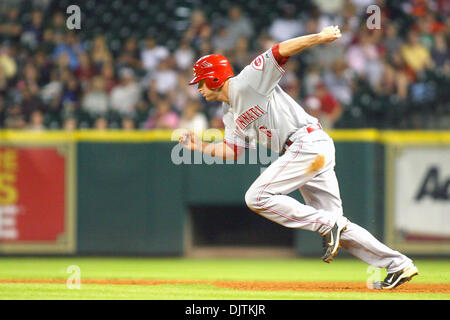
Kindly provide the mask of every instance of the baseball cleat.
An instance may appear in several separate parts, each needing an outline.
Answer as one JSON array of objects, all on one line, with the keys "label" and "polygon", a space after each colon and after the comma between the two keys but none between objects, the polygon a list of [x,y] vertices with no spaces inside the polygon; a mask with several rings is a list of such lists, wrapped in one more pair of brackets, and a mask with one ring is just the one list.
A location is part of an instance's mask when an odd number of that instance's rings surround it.
[{"label": "baseball cleat", "polygon": [[411,280],[414,276],[418,275],[418,268],[413,265],[403,269],[397,272],[393,273],[388,273],[384,280],[373,283],[373,289],[381,290],[384,289],[393,289],[402,284],[406,282]]},{"label": "baseball cleat", "polygon": [[324,235],[322,239],[323,253],[322,260],[327,263],[331,262],[337,254],[340,246],[340,239],[342,231],[344,231],[348,222],[348,219],[344,217],[340,217],[336,222],[331,231]]}]

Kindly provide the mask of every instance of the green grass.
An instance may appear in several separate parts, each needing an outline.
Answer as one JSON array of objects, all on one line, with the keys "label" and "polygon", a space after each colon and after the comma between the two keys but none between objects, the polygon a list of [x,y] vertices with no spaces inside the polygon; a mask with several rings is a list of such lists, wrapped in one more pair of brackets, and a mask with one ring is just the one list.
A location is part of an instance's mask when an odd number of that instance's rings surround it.
[{"label": "green grass", "polygon": [[[65,283],[0,283],[0,299],[142,299],[161,300],[210,299],[219,300],[223,299],[232,300],[250,299],[254,300],[275,299],[291,300],[298,299],[408,299],[450,299],[450,294],[430,293],[399,293],[394,291],[384,292],[310,292],[288,291],[251,291],[220,288],[208,283],[201,284],[122,285],[82,284],[85,279],[121,279],[198,280],[245,280],[278,281],[350,281],[365,282],[368,277],[367,265],[355,259],[338,259],[327,265],[318,259],[255,260],[237,259],[194,259],[118,258],[92,258],[66,257],[64,258],[0,258],[0,279],[57,279],[64,280],[68,278],[67,268],[71,265],[77,265],[81,271],[81,289],[68,289]],[[420,272],[419,276],[414,278],[413,283],[450,283],[450,260],[415,260]],[[379,276],[384,277],[385,271]]]}]

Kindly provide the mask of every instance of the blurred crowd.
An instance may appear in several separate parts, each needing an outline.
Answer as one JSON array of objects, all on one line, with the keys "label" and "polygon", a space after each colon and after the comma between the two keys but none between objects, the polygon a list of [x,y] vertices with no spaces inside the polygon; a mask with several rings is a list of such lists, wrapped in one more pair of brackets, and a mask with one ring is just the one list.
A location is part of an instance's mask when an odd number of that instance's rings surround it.
[{"label": "blurred crowd", "polygon": [[[378,117],[379,122],[369,122],[370,126],[391,126],[395,128],[413,105],[425,106],[424,113],[449,112],[448,94],[444,91],[444,101],[437,86],[448,86],[450,67],[448,44],[450,27],[449,2],[444,0],[379,1],[359,0],[313,0],[300,11],[290,2],[280,2],[280,13],[267,20],[266,26],[256,28],[252,13],[243,6],[231,5],[222,19],[211,19],[200,5],[190,9],[189,22],[173,49],[152,34],[139,38],[130,36],[122,42],[119,50],[113,51],[106,35],[90,33],[81,23],[81,30],[68,30],[66,23],[68,15],[64,10],[56,10],[51,1],[37,0],[28,12],[24,23],[24,6],[31,7],[28,1],[6,1],[0,7],[0,128],[40,130],[51,129],[124,129],[185,128],[193,130],[203,130],[207,128],[223,128],[220,103],[206,103],[188,82],[192,76],[192,67],[197,58],[210,53],[219,53],[229,57],[236,74],[250,63],[254,57],[274,44],[290,38],[318,32],[327,25],[339,25],[344,36],[339,41],[311,48],[290,59],[280,85],[310,113],[319,118],[325,128],[346,127],[345,117],[350,115],[355,123],[353,127],[368,125],[368,121],[358,123],[358,113],[365,114],[364,105],[375,106],[377,97],[387,97],[386,103],[378,103],[379,107],[371,116]],[[380,7],[381,28],[370,30],[366,24],[368,16],[365,9],[373,3]],[[427,82],[430,72],[448,81]],[[423,123],[412,121],[404,126],[414,128],[426,127]],[[389,118],[393,108],[399,108],[401,118]],[[439,111],[430,107],[441,105]],[[440,123],[440,128],[450,125]]]}]

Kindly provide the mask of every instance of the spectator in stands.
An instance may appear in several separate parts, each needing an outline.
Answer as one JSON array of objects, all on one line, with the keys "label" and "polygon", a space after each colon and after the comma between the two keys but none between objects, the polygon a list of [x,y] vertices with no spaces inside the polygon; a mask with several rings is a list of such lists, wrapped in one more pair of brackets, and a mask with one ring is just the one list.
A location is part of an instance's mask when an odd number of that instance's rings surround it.
[{"label": "spectator in stands", "polygon": [[60,103],[63,112],[72,114],[77,109],[79,101],[81,97],[81,88],[78,81],[74,76],[71,75],[64,79],[64,84],[62,94],[60,99]]},{"label": "spectator in stands", "polygon": [[87,87],[89,83],[89,81],[93,78],[96,73],[96,71],[92,64],[91,60],[88,54],[83,52],[84,53],[80,53],[79,58],[79,63],[80,61],[78,68],[74,71],[74,75],[78,78],[81,83],[82,87]]},{"label": "spectator in stands", "polygon": [[179,127],[193,131],[197,133],[200,133],[208,128],[208,121],[205,115],[200,111],[201,105],[198,100],[190,99],[187,103],[180,118]]},{"label": "spectator in stands", "polygon": [[283,89],[287,90],[291,87],[295,86],[298,82],[298,77],[296,73],[299,67],[298,60],[292,59],[291,59],[288,64],[286,64],[284,68],[285,72],[283,77],[280,79],[279,84]]},{"label": "spectator in stands", "polygon": [[284,4],[282,10],[283,12],[281,17],[275,19],[272,23],[269,28],[269,36],[276,41],[279,42],[285,41],[285,40],[299,36],[304,33],[304,27],[300,21],[300,20],[295,17],[296,8],[289,4]]},{"label": "spectator in stands", "polygon": [[30,62],[31,63],[26,63],[17,78],[18,82],[17,83],[23,82],[27,89],[31,91],[33,95],[37,94],[39,90],[39,79],[40,75],[37,71],[35,65]]},{"label": "spectator in stands", "polygon": [[434,37],[434,46],[431,53],[432,60],[436,68],[446,74],[450,74],[450,53],[447,46],[446,39],[444,33],[437,33]]},{"label": "spectator in stands", "polygon": [[213,52],[213,48],[210,41],[206,41],[202,42],[199,48],[198,52],[197,57],[201,57],[212,53],[210,52]]},{"label": "spectator in stands", "polygon": [[185,71],[185,73],[178,73],[178,80],[177,85],[171,98],[172,103],[174,108],[178,113],[182,113],[183,110],[187,103],[191,99],[199,99],[199,94],[195,86],[186,86],[186,84],[189,80],[191,76],[190,70],[188,75]]},{"label": "spectator in stands", "polygon": [[19,104],[12,104],[7,110],[6,114],[5,123],[5,128],[10,129],[25,129],[27,124],[26,120],[22,112],[22,110]]},{"label": "spectator in stands", "polygon": [[417,33],[414,29],[408,32],[407,42],[401,47],[401,54],[406,64],[414,73],[416,75],[422,71],[426,68],[431,67],[431,56],[429,50],[419,42],[419,38]]},{"label": "spectator in stands", "polygon": [[168,58],[170,53],[168,49],[165,46],[157,44],[155,39],[151,37],[147,37],[145,41],[145,48],[141,51],[140,55],[142,63],[143,68],[151,75],[156,70],[159,63],[163,60]]},{"label": "spectator in stands", "polygon": [[10,79],[14,77],[16,75],[17,69],[17,64],[13,57],[11,55],[11,50],[8,46],[2,45],[4,46],[0,46],[0,68],[1,68],[6,79]]},{"label": "spectator in stands", "polygon": [[[64,2],[54,1],[30,2],[30,6],[16,5],[16,1],[8,0],[0,12],[0,125],[18,129],[28,127],[31,116],[36,109],[42,111],[47,129],[63,127],[77,116],[75,125],[68,124],[66,128],[92,128],[95,124],[79,115],[86,109],[104,109],[110,99],[118,115],[108,114],[109,128],[123,128],[135,112],[135,127],[144,128],[150,110],[156,110],[160,100],[168,99],[177,114],[184,115],[184,109],[190,99],[197,99],[198,91],[186,84],[191,75],[192,63],[202,55],[226,51],[236,73],[243,69],[255,56],[287,38],[320,31],[320,24],[340,24],[343,37],[333,45],[314,48],[288,63],[280,84],[294,97],[301,95],[315,98],[307,101],[320,113],[323,104],[316,95],[316,84],[323,82],[336,101],[344,107],[365,89],[371,94],[375,104],[379,98],[392,111],[399,102],[406,107],[404,127],[408,127],[408,109],[413,101],[435,106],[435,110],[443,110],[447,103],[439,93],[445,91],[446,81],[435,80],[450,73],[449,53],[447,44],[450,19],[446,13],[445,1],[411,1],[399,6],[392,1],[350,0],[313,0],[298,10],[299,4],[286,4],[281,0],[272,4],[284,12],[279,18],[274,10],[261,22],[258,10],[250,12],[253,3],[243,1],[240,6],[233,5],[222,20],[207,16],[201,5],[207,2],[200,0],[198,9],[193,10],[185,32],[183,21],[173,22],[168,15],[167,25],[177,26],[170,31],[178,34],[166,39],[158,33],[159,44],[152,38],[127,37],[122,43],[121,35],[107,30],[101,34],[101,22],[96,15],[85,15],[81,30],[71,31],[67,29]],[[378,4],[382,10],[382,30],[367,30],[365,25],[366,9],[371,4]],[[222,128],[221,104],[205,103],[202,110],[212,127]],[[371,117],[362,117],[366,122],[353,125],[379,126],[379,122],[371,122]],[[218,26],[223,26],[223,37],[212,37],[212,29],[216,35]],[[253,21],[258,21],[258,31],[247,18],[251,13]],[[433,91],[426,80],[432,78],[437,87]],[[128,80],[123,75],[130,72],[124,70],[133,69],[133,76]],[[102,90],[93,90],[99,83],[98,77],[103,80]],[[430,116],[440,118],[439,114],[430,109]],[[141,40],[144,47],[141,52],[137,46]],[[157,27],[150,21],[149,31]],[[417,128],[421,124],[409,122]],[[136,36],[142,31],[136,28]],[[141,98],[141,90],[147,94]],[[408,34],[403,40],[403,31]],[[166,32],[157,28],[156,32]]]},{"label": "spectator in stands", "polygon": [[34,63],[34,65],[37,71],[37,74],[39,74],[38,81],[39,87],[41,87],[46,84],[50,82],[50,74],[52,70],[52,66],[47,58],[46,52],[42,50],[38,50],[34,56],[34,59],[32,59],[32,63]]},{"label": "spectator in stands", "polygon": [[19,10],[13,7],[8,10],[5,10],[5,12],[0,12],[0,38],[1,42],[6,42],[8,41],[13,43],[17,43],[20,37],[22,30],[22,26],[19,20]]},{"label": "spectator in stands", "polygon": [[119,83],[116,79],[114,67],[111,63],[105,63],[102,67],[101,72],[101,76],[103,77],[105,84],[105,89],[108,94],[110,94],[112,90],[115,86],[119,84]]},{"label": "spectator in stands", "polygon": [[28,130],[37,131],[41,131],[45,129],[44,122],[44,117],[43,113],[39,110],[35,110],[31,113],[30,117],[30,121],[28,126],[27,127]]},{"label": "spectator in stands", "polygon": [[[336,0],[332,1],[326,0],[312,0],[313,4],[318,8],[321,13],[330,17],[332,17],[337,16],[340,11],[341,11],[344,4],[344,0]],[[332,25],[333,23],[329,24],[326,25]]]},{"label": "spectator in stands", "polygon": [[172,109],[169,99],[165,98],[159,101],[156,107],[156,109],[152,110],[152,114],[148,119],[145,125],[146,129],[174,129],[178,128],[179,122],[179,117]]},{"label": "spectator in stands", "polygon": [[110,99],[111,109],[119,114],[123,116],[133,116],[135,111],[136,104],[137,104],[141,97],[141,89],[139,85],[135,80],[134,70],[127,68],[123,68],[120,72],[120,77],[121,81],[119,85],[115,86],[112,90],[110,94]]},{"label": "spectator in stands", "polygon": [[121,122],[121,128],[124,130],[134,130],[135,128],[135,123],[133,119],[133,118],[128,117],[124,117]]},{"label": "spectator in stands", "polygon": [[101,131],[107,130],[109,126],[107,119],[104,117],[99,117],[95,120],[94,125],[94,129]]},{"label": "spectator in stands", "polygon": [[97,76],[92,79],[92,81],[88,90],[84,95],[81,102],[81,109],[90,115],[94,117],[99,116],[104,116],[107,114],[109,107],[109,97],[105,89],[105,84],[104,80],[101,76]]},{"label": "spectator in stands", "polygon": [[321,31],[324,27],[332,25],[337,25],[342,26],[344,20],[343,15],[339,14],[343,10],[344,4],[344,0],[336,0],[332,1],[322,0],[313,0],[313,3],[317,6],[318,16],[318,27]]},{"label": "spectator in stands", "polygon": [[46,55],[46,56],[50,54],[54,51],[55,45],[55,33],[53,29],[47,28],[48,29],[44,29],[42,36],[42,40],[39,46],[39,50],[43,51]]},{"label": "spectator in stands", "polygon": [[[180,44],[174,53],[174,57],[176,64],[178,70],[182,71],[182,72],[192,68],[195,53],[189,45],[187,40],[183,39],[180,42]],[[162,58],[164,59],[168,57],[168,51]]]},{"label": "spectator in stands", "polygon": [[295,78],[290,81],[288,86],[285,87],[285,90],[287,94],[300,104],[301,104],[301,91],[302,87],[301,86],[301,82],[299,78]]},{"label": "spectator in stands", "polygon": [[324,84],[329,88],[331,94],[343,105],[349,105],[352,100],[352,90],[353,75],[351,71],[347,66],[345,60],[336,60],[334,64],[331,69],[326,70],[323,77]]},{"label": "spectator in stands", "polygon": [[215,31],[215,35],[212,40],[211,43],[216,54],[226,54],[227,51],[232,49],[234,47],[235,41],[231,36],[230,37],[229,30],[224,26],[220,26],[216,32]]},{"label": "spectator in stands", "polygon": [[372,0],[351,0],[351,2],[354,6],[355,4],[356,9],[355,9],[357,14],[359,15],[364,14],[368,6],[372,5],[374,1]]},{"label": "spectator in stands", "polygon": [[363,26],[358,34],[358,43],[350,46],[347,52],[347,65],[356,72],[358,76],[365,78],[369,81],[371,85],[375,87],[379,85],[379,82],[383,72],[383,65],[380,61],[378,50],[374,42],[375,33],[372,33],[366,30]]},{"label": "spectator in stands", "polygon": [[3,99],[2,99],[4,102],[4,99],[8,93],[8,81],[6,76],[4,70],[0,64],[0,95],[2,95]]},{"label": "spectator in stands", "polygon": [[5,125],[6,115],[6,106],[5,102],[4,97],[1,93],[0,95],[0,130],[2,127],[3,129]]},{"label": "spectator in stands", "polygon": [[211,34],[211,27],[208,22],[203,11],[196,8],[192,13],[189,27],[184,35],[184,39],[188,40],[192,47],[197,48],[201,46],[204,42],[208,42]]},{"label": "spectator in stands", "polygon": [[303,103],[302,105],[307,113],[316,118],[320,120],[321,116],[321,105],[320,101],[318,97],[314,95],[310,95],[305,98]]},{"label": "spectator in stands", "polygon": [[233,5],[228,12],[228,17],[224,25],[227,31],[227,36],[228,40],[231,44],[231,48],[235,46],[239,38],[243,37],[248,39],[252,37],[254,33],[252,21],[248,17],[244,15],[241,8],[237,5]]},{"label": "spectator in stands", "polygon": [[63,84],[59,73],[57,70],[53,69],[50,73],[50,78],[49,82],[41,86],[40,92],[40,96],[42,100],[45,105],[51,105],[52,101],[55,99],[59,98],[63,88]]},{"label": "spectator in stands", "polygon": [[67,32],[66,19],[66,17],[64,13],[60,11],[58,11],[53,15],[51,24],[51,28],[55,33],[59,33],[63,34]]},{"label": "spectator in stands", "polygon": [[77,121],[75,117],[68,117],[68,118],[64,120],[63,127],[64,130],[67,131],[73,131],[77,129]]},{"label": "spectator in stands", "polygon": [[381,95],[387,96],[391,96],[396,98],[400,101],[407,99],[408,94],[408,90],[410,83],[410,78],[408,74],[406,65],[399,52],[394,52],[391,59],[385,62],[382,77],[377,92]]},{"label": "spectator in stands", "polygon": [[320,123],[321,123],[322,127],[326,129],[330,129],[334,127],[335,123],[338,121],[342,114],[342,106],[329,91],[326,86],[322,82],[317,86],[315,95],[320,102],[320,108],[317,115]]},{"label": "spectator in stands", "polygon": [[312,95],[314,95],[316,90],[317,85],[322,81],[321,79],[320,70],[318,65],[309,65],[309,68],[307,69],[306,74],[304,78],[304,86],[305,92],[307,96]]},{"label": "spectator in stands", "polygon": [[78,38],[74,32],[67,32],[65,36],[65,41],[57,44],[53,52],[52,56],[54,61],[58,60],[61,55],[67,55],[68,59],[68,65],[71,70],[76,70],[79,66],[79,54],[84,52],[84,48],[79,41]]},{"label": "spectator in stands", "polygon": [[92,62],[96,69],[100,70],[104,65],[108,63],[112,63],[113,58],[111,53],[106,42],[105,37],[101,35],[97,35],[94,39],[93,41],[93,45],[90,51],[90,56],[92,60]]},{"label": "spectator in stands", "polygon": [[239,37],[236,42],[236,44],[233,49],[229,56],[234,69],[237,70],[241,70],[246,66],[251,63],[255,56],[255,53],[249,51],[249,42],[247,38],[245,37]]},{"label": "spectator in stands", "polygon": [[44,107],[42,102],[37,94],[33,90],[31,86],[27,86],[23,83],[22,83],[18,86],[23,86],[22,93],[22,100],[20,103],[21,109],[21,113],[24,115],[25,121],[29,121],[33,112],[37,110],[44,110]]},{"label": "spectator in stands", "polygon": [[43,15],[41,11],[33,11],[31,14],[31,21],[28,25],[23,28],[21,35],[21,43],[27,48],[33,51],[37,49],[42,38],[43,28]]},{"label": "spectator in stands", "polygon": [[398,52],[399,49],[402,43],[401,39],[399,38],[398,33],[397,25],[393,22],[391,22],[386,25],[384,29],[385,33],[385,34],[382,41],[382,47],[383,45],[385,52],[386,50],[386,58],[391,61],[394,54],[394,53]]},{"label": "spectator in stands", "polygon": [[172,96],[176,87],[177,83],[177,74],[173,67],[173,59],[170,57],[165,59],[160,62],[156,71],[151,78],[151,82],[150,86],[153,96],[152,96],[155,101],[155,95],[168,95]]},{"label": "spectator in stands", "polygon": [[143,129],[145,129],[145,125],[147,120],[149,116],[149,111],[150,109],[148,101],[144,99],[141,99],[138,103],[136,107],[136,109],[135,116],[133,117],[135,124],[136,128]]},{"label": "spectator in stands", "polygon": [[121,50],[116,62],[117,62],[119,69],[124,68],[132,68],[136,72],[141,69],[142,65],[140,54],[138,47],[137,40],[134,38],[128,38],[125,42],[123,49]]}]

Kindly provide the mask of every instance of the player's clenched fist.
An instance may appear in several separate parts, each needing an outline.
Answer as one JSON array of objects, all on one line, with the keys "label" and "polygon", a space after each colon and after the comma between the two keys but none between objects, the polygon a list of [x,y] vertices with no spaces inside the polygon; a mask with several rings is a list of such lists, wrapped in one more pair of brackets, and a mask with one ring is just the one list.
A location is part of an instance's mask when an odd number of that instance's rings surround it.
[{"label": "player's clenched fist", "polygon": [[194,133],[192,132],[187,132],[182,134],[179,138],[179,143],[184,147],[191,150],[202,151],[202,141],[196,137]]},{"label": "player's clenched fist", "polygon": [[320,37],[321,36],[323,42],[330,42],[340,38],[342,36],[341,33],[341,32],[338,26],[327,26],[329,27],[325,27],[320,33]]}]

